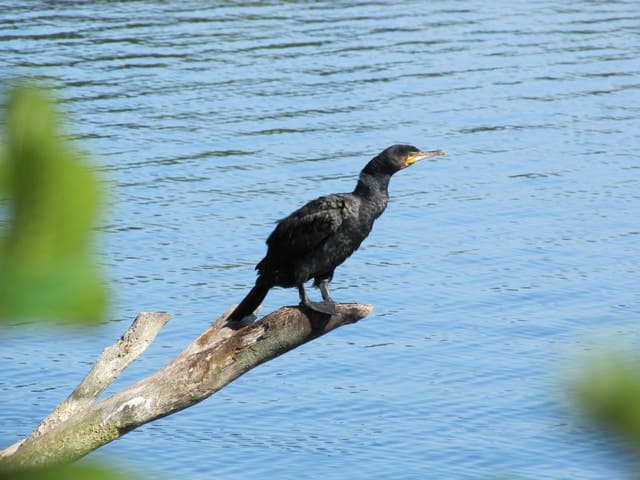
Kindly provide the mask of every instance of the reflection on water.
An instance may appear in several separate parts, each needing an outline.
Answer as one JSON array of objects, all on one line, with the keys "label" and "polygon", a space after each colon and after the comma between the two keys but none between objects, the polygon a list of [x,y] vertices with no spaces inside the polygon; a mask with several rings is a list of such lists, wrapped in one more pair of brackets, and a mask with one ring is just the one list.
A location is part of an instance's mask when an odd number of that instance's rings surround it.
[{"label": "reflection on water", "polygon": [[[159,367],[249,288],[273,222],[316,195],[352,190],[358,171],[370,157],[391,143],[410,142],[427,149],[444,148],[450,155],[403,172],[392,179],[390,205],[361,249],[335,273],[335,299],[374,303],[375,313],[355,327],[345,328],[255,370],[199,406],[136,431],[97,454],[124,456],[141,469],[152,467],[166,477],[210,478],[212,472],[230,479],[251,476],[330,478],[484,478],[503,472],[528,478],[612,478],[622,476],[626,464],[564,412],[557,378],[568,355],[590,347],[588,337],[604,329],[624,336],[635,335],[640,303],[638,293],[639,89],[639,15],[636,2],[560,4],[556,2],[477,3],[443,2],[253,2],[249,3],[65,2],[3,2],[0,11],[1,80],[36,74],[58,88],[80,146],[93,151],[111,190],[111,212],[103,222],[103,261],[109,268],[115,289],[114,320],[97,334],[53,341],[25,331],[1,343],[0,430],[5,445],[23,435],[75,386],[102,348],[119,336],[138,310],[170,310],[176,316],[146,355],[115,387]],[[266,299],[265,310],[297,301],[296,291],[276,290]]]}]

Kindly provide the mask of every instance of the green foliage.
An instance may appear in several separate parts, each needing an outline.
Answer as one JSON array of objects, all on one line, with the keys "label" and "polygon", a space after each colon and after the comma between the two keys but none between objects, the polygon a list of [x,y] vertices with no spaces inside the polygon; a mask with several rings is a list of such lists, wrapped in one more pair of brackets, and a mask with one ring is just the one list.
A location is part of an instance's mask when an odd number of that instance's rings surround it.
[{"label": "green foliage", "polygon": [[52,319],[84,323],[97,320],[105,312],[106,294],[91,253],[91,230],[99,209],[100,199],[99,183],[81,155],[61,137],[60,120],[53,107],[53,102],[40,90],[29,87],[20,87],[10,94],[5,116],[5,143],[0,155],[0,191],[8,209],[8,223],[0,232],[0,321],[23,319],[37,320]]},{"label": "green foliage", "polygon": [[604,358],[593,363],[584,373],[576,384],[575,396],[579,404],[585,412],[598,421],[608,430],[619,434],[627,443],[631,447],[640,455],[640,358],[629,356],[622,356],[618,354],[609,354]]},{"label": "green foliage", "polygon": [[99,480],[132,480],[136,478],[128,474],[116,472],[111,468],[95,464],[75,464],[61,466],[15,472],[0,472],[0,480]]},{"label": "green foliage", "polygon": [[[60,120],[53,107],[53,103],[41,90],[22,86],[10,94],[4,117],[4,144],[0,146],[0,207],[6,206],[8,218],[0,224],[0,322],[13,319],[46,320],[63,320],[85,325],[99,319],[105,310],[107,295],[92,254],[91,245],[92,228],[99,210],[101,193],[97,179],[88,166],[85,158],[62,139]],[[133,479],[131,475],[119,473],[112,468],[94,464],[84,463],[12,472],[0,472],[0,480],[116,480]]]}]

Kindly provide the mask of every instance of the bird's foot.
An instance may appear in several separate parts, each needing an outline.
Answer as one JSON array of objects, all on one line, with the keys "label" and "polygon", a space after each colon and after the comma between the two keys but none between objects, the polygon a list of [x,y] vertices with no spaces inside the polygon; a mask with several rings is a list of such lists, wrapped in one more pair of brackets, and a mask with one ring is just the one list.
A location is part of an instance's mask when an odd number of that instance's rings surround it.
[{"label": "bird's foot", "polygon": [[323,314],[330,315],[336,315],[337,311],[335,303],[332,301],[325,301],[319,302],[307,301],[305,302],[301,302],[301,306],[302,305],[312,310]]}]

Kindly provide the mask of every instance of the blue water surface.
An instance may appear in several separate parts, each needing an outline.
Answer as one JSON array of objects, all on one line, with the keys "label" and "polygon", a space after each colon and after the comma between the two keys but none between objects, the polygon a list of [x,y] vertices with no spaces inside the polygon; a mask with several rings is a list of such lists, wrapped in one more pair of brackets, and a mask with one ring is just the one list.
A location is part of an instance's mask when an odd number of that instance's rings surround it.
[{"label": "blue water surface", "polygon": [[[575,358],[596,347],[602,335],[636,344],[640,307],[640,158],[640,10],[637,2],[465,1],[190,2],[90,2],[0,1],[0,78],[4,89],[15,77],[38,76],[54,87],[69,120],[71,138],[93,154],[110,196],[108,211],[101,220],[99,257],[114,290],[110,320],[93,332],[46,332],[26,326],[2,333],[0,353],[0,448],[21,439],[79,383],[103,348],[116,341],[139,311],[169,311],[175,315],[149,349],[108,391],[112,392],[161,367],[249,289],[274,221],[318,195],[353,189],[360,167],[391,143],[411,143],[425,149],[443,148],[449,155],[413,166],[392,178],[390,205],[358,252],[338,269],[331,288],[336,301],[373,303],[373,314],[356,325],[340,329],[257,368],[197,406],[142,427],[88,457],[120,461],[151,478],[484,479],[488,478],[593,479],[624,478],[635,468],[632,462],[573,415],[566,399],[566,379],[582,368]],[[295,290],[276,289],[265,299],[264,312],[298,301]]]}]

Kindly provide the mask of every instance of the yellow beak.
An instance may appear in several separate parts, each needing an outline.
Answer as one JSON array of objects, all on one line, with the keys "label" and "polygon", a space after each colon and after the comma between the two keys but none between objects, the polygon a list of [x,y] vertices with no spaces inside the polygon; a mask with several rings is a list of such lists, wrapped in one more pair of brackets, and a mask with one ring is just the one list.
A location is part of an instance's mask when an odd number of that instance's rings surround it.
[{"label": "yellow beak", "polygon": [[445,155],[445,152],[442,150],[437,150],[433,151],[421,151],[412,153],[407,156],[406,163],[407,166],[411,165],[419,161],[441,155]]}]

